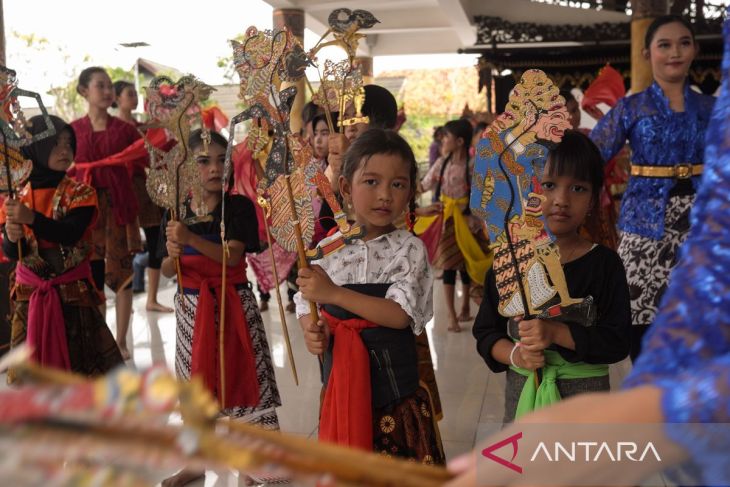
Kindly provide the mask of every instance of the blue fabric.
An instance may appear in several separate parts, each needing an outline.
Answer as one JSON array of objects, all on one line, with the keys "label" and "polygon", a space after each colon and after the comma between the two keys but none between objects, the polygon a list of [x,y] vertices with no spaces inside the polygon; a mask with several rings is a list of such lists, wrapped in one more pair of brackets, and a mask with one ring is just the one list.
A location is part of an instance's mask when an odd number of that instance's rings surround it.
[{"label": "blue fabric", "polygon": [[144,292],[145,288],[145,270],[148,265],[149,259],[149,252],[144,252],[142,253],[137,253],[133,259],[133,279],[132,286],[133,292]]},{"label": "blue fabric", "polygon": [[[221,244],[222,242],[220,234],[201,234],[199,236],[206,240],[217,244]],[[183,249],[183,255],[202,255],[201,253],[191,246],[187,245]]]},{"label": "blue fabric", "polygon": [[727,460],[730,449],[730,436],[725,429],[692,425],[687,423],[730,423],[730,23],[724,22],[725,53],[722,68],[723,76],[722,89],[708,129],[705,170],[693,209],[691,231],[681,251],[681,260],[674,270],[657,318],[644,339],[642,352],[624,385],[628,388],[650,383],[663,389],[662,408],[666,423],[686,423],[687,428],[667,427],[667,434],[686,449],[706,485],[716,485],[730,478],[730,464]]},{"label": "blue fabric", "polygon": [[[687,83],[685,87],[685,112],[672,112],[668,101],[659,85],[654,83],[646,90],[620,100],[599,122],[590,134],[591,139],[597,144],[605,161],[612,159],[624,146],[628,138],[632,153],[631,160],[635,165],[671,166],[681,163],[698,164],[704,162],[704,148],[705,136],[715,98],[692,91]],[[624,196],[618,225],[621,230],[659,240],[664,232],[664,218],[670,190],[677,181],[673,178],[652,178],[631,176]],[[692,177],[694,189],[699,184],[700,176]]]}]

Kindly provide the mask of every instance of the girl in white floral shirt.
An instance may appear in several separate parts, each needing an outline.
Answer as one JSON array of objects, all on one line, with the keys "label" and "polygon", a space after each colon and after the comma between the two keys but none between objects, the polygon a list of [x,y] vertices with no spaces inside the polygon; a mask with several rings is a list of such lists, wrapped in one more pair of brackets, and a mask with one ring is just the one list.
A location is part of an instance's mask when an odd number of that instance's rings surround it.
[{"label": "girl in white floral shirt", "polygon": [[[420,334],[433,315],[432,298],[433,278],[424,244],[408,231],[396,229],[396,221],[415,209],[416,163],[411,148],[396,132],[371,128],[355,140],[346,153],[339,182],[341,195],[358,223],[367,230],[364,238],[315,262],[310,269],[300,269],[297,282],[300,290],[295,299],[307,346],[312,354],[323,354],[325,393],[320,417],[319,436],[322,440],[428,463],[444,463],[444,457],[436,428],[429,393],[419,383],[415,334]],[[320,304],[320,320],[314,321],[306,299]]]}]

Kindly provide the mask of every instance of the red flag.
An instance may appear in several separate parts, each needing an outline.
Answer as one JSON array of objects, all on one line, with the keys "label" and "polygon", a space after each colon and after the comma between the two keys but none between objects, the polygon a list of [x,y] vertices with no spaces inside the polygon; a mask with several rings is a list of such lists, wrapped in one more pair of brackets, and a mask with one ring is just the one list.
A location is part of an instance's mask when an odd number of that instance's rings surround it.
[{"label": "red flag", "polygon": [[619,99],[625,95],[624,79],[619,72],[607,64],[606,66],[601,69],[597,77],[586,90],[581,103],[581,108],[597,120],[603,117],[604,113],[596,106],[600,103],[604,103],[611,107],[615,105]]}]

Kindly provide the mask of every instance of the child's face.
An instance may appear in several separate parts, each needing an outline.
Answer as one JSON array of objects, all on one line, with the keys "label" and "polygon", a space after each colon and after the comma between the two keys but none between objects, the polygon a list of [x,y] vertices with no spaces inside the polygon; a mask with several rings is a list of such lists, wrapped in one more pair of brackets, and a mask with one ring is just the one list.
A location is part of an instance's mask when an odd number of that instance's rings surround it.
[{"label": "child's face", "polygon": [[318,159],[326,159],[329,152],[328,138],[330,133],[328,126],[325,120],[319,120],[315,126],[313,142],[315,157]]},{"label": "child's face", "polygon": [[464,142],[462,138],[458,138],[450,132],[446,131],[442,139],[441,144],[441,152],[442,156],[446,156],[452,153],[454,153],[462,147]]},{"label": "child's face", "polygon": [[114,100],[114,92],[111,80],[106,73],[98,72],[94,72],[92,75],[87,87],[81,87],[81,94],[87,101],[89,105],[103,109],[108,109],[112,104]]},{"label": "child's face", "polygon": [[203,187],[206,192],[211,193],[221,192],[223,187],[222,182],[223,173],[226,149],[218,144],[210,143],[206,155],[202,144],[195,149],[195,161],[197,162],[200,173],[200,180]]},{"label": "child's face", "polygon": [[[348,125],[344,127],[343,133],[350,143],[351,143],[356,139],[369,128],[369,125],[364,123],[359,123],[355,124]],[[353,105],[349,105],[345,112],[344,118],[339,119],[342,120],[346,120],[355,117],[355,109]]]},{"label": "child's face", "polygon": [[73,161],[74,156],[71,141],[72,139],[70,134],[67,130],[63,130],[57,137],[56,144],[51,151],[47,162],[48,168],[55,171],[64,172],[67,170]]},{"label": "child's face", "polygon": [[571,176],[549,176],[549,162],[545,168],[542,184],[543,194],[547,199],[543,204],[543,212],[550,232],[558,238],[576,234],[580,226],[584,221],[594,201],[591,183],[576,179]]},{"label": "child's face", "polygon": [[367,231],[366,238],[371,239],[391,231],[394,227],[393,223],[402,216],[408,205],[411,195],[410,167],[408,162],[403,160],[399,155],[391,154],[375,154],[368,159],[364,159],[354,174],[350,183],[344,177],[340,178],[341,193],[345,196],[346,201],[351,202],[356,219],[359,224],[364,225]]},{"label": "child's face", "polygon": [[138,97],[137,92],[135,88],[131,86],[128,86],[122,90],[116,101],[118,106],[120,110],[131,111],[137,108],[138,102]]}]

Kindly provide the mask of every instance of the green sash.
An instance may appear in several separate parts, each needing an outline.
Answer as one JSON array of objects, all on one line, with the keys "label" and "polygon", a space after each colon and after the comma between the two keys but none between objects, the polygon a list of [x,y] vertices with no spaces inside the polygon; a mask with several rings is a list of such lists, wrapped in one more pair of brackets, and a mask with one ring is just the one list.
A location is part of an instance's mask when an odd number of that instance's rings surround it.
[{"label": "green sash", "polygon": [[510,369],[528,378],[527,379],[520,396],[515,416],[516,419],[525,414],[537,409],[559,402],[561,399],[556,381],[560,379],[578,379],[604,376],[608,374],[608,365],[601,365],[587,364],[582,362],[572,363],[565,360],[556,351],[544,350],[546,364],[542,369],[542,381],[539,387],[536,387],[535,372],[510,366]]}]

